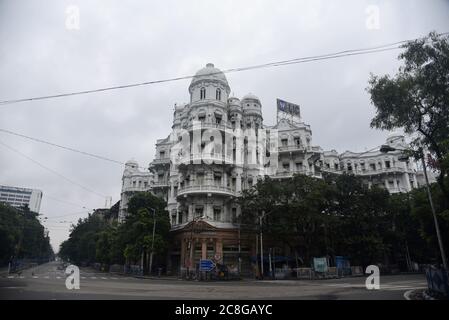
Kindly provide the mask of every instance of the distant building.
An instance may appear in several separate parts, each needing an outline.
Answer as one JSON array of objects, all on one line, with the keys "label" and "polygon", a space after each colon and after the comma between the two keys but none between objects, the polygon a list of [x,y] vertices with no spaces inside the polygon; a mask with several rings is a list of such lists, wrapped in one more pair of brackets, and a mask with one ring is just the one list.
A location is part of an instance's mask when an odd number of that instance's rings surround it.
[{"label": "distant building", "polygon": [[29,207],[30,211],[34,212],[39,213],[42,197],[42,191],[35,189],[23,188],[7,186],[0,185],[0,202],[8,204],[16,208],[20,208],[26,205]]},{"label": "distant building", "polygon": [[125,168],[122,179],[122,183],[121,198],[119,206],[118,217],[119,222],[123,222],[124,218],[125,218],[128,206],[128,202],[131,196],[137,192],[149,191],[153,180],[153,174],[148,171],[143,171],[139,170],[138,163],[133,160],[131,160],[125,163]]}]

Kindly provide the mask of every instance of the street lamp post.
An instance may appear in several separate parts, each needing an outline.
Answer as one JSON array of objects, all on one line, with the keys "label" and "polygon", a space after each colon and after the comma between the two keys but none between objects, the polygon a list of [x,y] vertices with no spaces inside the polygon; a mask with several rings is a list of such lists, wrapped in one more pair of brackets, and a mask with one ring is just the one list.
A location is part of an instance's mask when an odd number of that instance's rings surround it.
[{"label": "street lamp post", "polygon": [[[421,160],[426,184],[426,190],[432,213],[435,227],[441,256],[444,269],[448,271],[445,252],[441,236],[440,231],[439,225],[434,205],[428,178],[423,149],[421,147],[419,150],[419,156]],[[381,153],[387,153],[387,152],[399,150],[400,151],[410,151],[406,149],[401,149],[392,147],[388,145],[382,145],[380,149]]]},{"label": "street lamp post", "polygon": [[262,224],[262,220],[264,216],[264,212],[263,214],[259,216],[260,230],[260,243],[261,251],[260,255],[261,271],[261,277],[263,280],[264,273],[263,256],[263,239]]},{"label": "street lamp post", "polygon": [[150,209],[152,210],[153,214],[153,223],[152,240],[152,244],[151,249],[150,260],[149,271],[151,275],[152,270],[153,256],[154,250],[154,246],[155,232],[156,224],[155,209],[151,208]]},{"label": "street lamp post", "polygon": [[262,213],[259,217],[260,233],[260,243],[261,251],[260,255],[261,267],[261,275],[262,279],[264,275],[263,254],[263,230],[262,232],[263,218],[264,218],[273,212],[274,211],[268,212],[270,213],[265,213],[265,211],[262,211]]}]

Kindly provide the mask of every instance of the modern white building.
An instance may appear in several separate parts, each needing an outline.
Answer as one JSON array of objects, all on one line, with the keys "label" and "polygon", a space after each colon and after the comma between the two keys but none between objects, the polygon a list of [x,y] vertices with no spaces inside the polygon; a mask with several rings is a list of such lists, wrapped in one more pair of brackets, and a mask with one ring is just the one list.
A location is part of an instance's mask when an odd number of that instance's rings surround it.
[{"label": "modern white building", "polygon": [[[244,189],[250,188],[267,175],[277,179],[285,179],[299,173],[320,178],[323,171],[341,174],[345,172],[362,177],[368,186],[380,186],[391,192],[407,192],[419,185],[419,174],[415,163],[411,161],[400,162],[401,150],[383,154],[377,149],[362,153],[346,152],[339,154],[334,150],[326,151],[312,144],[312,129],[299,116],[294,120],[287,117],[279,119],[274,127],[268,127],[263,124],[262,104],[259,98],[252,93],[240,98],[230,96],[231,89],[224,73],[210,64],[198,71],[189,85],[190,103],[175,107],[171,134],[164,139],[156,140],[156,157],[150,164],[149,171],[140,171],[136,162],[127,162],[123,178],[120,219],[125,218],[128,199],[133,192],[146,190],[165,199],[170,216],[173,240],[168,266],[175,270],[193,267],[200,259],[213,258],[228,265],[236,264],[240,253],[242,270],[249,267],[250,257],[255,255],[254,239],[245,239],[238,231],[237,218],[241,211],[236,199]],[[390,135],[385,143],[402,149],[407,146],[402,135]]]},{"label": "modern white building", "polygon": [[39,213],[42,197],[42,191],[35,189],[23,188],[7,186],[0,185],[0,202],[8,204],[16,208],[20,208],[26,205],[29,207],[30,211],[34,212]]}]

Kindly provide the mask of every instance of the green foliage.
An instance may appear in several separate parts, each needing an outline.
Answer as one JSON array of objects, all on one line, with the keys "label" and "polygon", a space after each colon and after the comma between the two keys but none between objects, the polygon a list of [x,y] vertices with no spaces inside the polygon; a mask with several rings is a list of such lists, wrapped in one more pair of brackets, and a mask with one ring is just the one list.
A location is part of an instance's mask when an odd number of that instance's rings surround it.
[{"label": "green foliage", "polygon": [[53,251],[50,244],[49,238],[45,232],[45,230],[38,219],[38,214],[30,211],[28,207],[24,207],[18,210],[6,204],[0,203],[0,265],[7,264],[11,258],[45,260],[50,259],[53,255]]},{"label": "green foliage", "polygon": [[[167,249],[170,225],[168,213],[165,209],[166,203],[159,198],[149,193],[142,192],[133,196],[128,203],[128,215],[122,224],[118,224],[114,219],[113,223],[108,219],[115,216],[116,206],[112,207],[109,213],[99,216],[94,214],[83,220],[79,220],[77,225],[73,227],[68,240],[62,243],[59,253],[62,257],[78,263],[84,262],[89,263],[96,262],[108,265],[112,264],[139,263],[143,253],[148,253],[154,247],[154,254],[162,256]],[[154,243],[152,236],[153,226],[156,221]],[[155,209],[155,219],[153,219],[153,209]]]},{"label": "green foliage", "polygon": [[438,183],[445,197],[445,207],[449,210],[449,187],[445,180],[449,167],[449,148],[449,37],[442,37],[433,32],[425,38],[409,42],[402,47],[406,50],[398,57],[405,62],[395,76],[371,76],[368,89],[373,103],[376,109],[376,116],[372,119],[371,126],[375,128],[390,130],[402,128],[408,134],[419,134],[412,144],[426,146],[436,159],[433,163],[440,172]]},{"label": "green foliage", "polygon": [[[338,175],[324,174],[324,179],[317,179],[302,175],[297,175],[288,180],[278,180],[267,178],[258,182],[253,188],[244,191],[239,201],[242,207],[241,224],[254,232],[259,232],[258,224],[260,215],[264,214],[262,227],[265,235],[276,242],[285,244],[303,260],[306,265],[310,265],[312,258],[318,256],[331,256],[342,255],[350,257],[352,263],[363,265],[404,261],[405,251],[409,250],[415,261],[427,262],[438,256],[432,217],[424,190],[416,190],[412,193],[391,195],[385,189],[369,188],[363,184],[361,179],[352,175]],[[447,233],[449,228],[448,211],[440,215],[443,230]],[[429,248],[433,248],[429,253]]]}]

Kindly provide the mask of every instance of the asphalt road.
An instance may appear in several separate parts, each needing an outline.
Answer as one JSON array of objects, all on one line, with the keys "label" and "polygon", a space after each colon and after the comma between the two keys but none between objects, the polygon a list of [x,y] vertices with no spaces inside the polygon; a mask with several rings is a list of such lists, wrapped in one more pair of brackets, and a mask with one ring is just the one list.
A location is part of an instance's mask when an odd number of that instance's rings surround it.
[{"label": "asphalt road", "polygon": [[65,278],[64,271],[57,269],[58,263],[52,262],[25,271],[20,275],[3,275],[0,279],[0,299],[55,299],[59,300],[70,299],[147,299],[151,300],[162,299],[176,300],[191,299],[221,299],[230,300],[251,299],[262,300],[291,299],[324,300],[403,300],[405,292],[412,289],[424,288],[426,284],[425,276],[420,274],[380,276],[380,290],[367,290],[365,286],[365,277],[359,277],[324,280],[271,280],[260,281],[252,280],[211,282],[186,281],[175,279],[145,279],[102,273],[89,269],[80,269],[80,290],[68,290],[65,285]]}]

